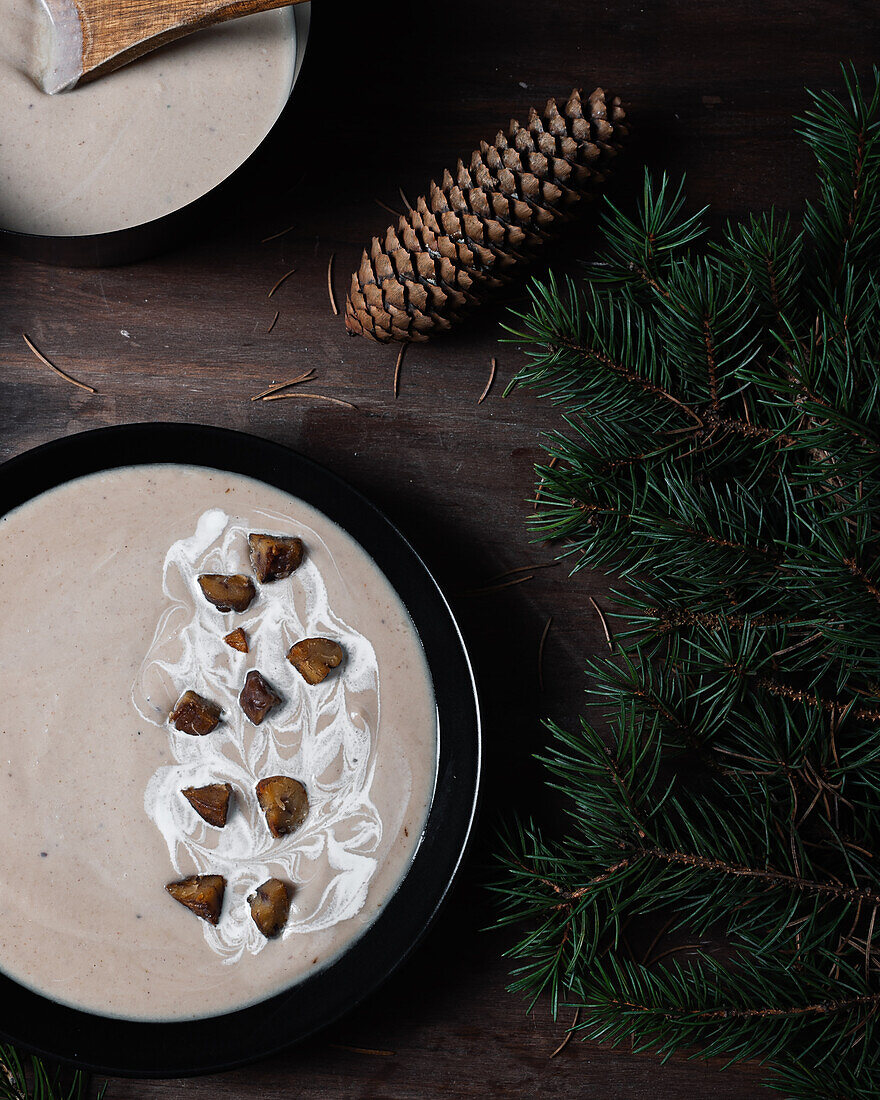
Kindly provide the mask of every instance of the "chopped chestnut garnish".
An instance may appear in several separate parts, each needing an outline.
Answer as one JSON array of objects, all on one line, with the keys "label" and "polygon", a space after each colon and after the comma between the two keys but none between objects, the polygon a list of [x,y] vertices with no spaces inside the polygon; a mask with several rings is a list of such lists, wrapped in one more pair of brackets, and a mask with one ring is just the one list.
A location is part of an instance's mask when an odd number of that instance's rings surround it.
[{"label": "chopped chestnut garnish", "polygon": [[268,938],[278,936],[287,921],[290,907],[290,893],[286,884],[277,878],[271,878],[258,887],[247,899],[250,906],[252,917],[260,932]]},{"label": "chopped chestnut garnish", "polygon": [[265,814],[268,827],[272,835],[277,838],[293,833],[303,822],[307,816],[309,807],[307,794],[303,785],[296,780],[285,776],[273,776],[259,781],[256,787],[259,804]]},{"label": "chopped chestnut garnish", "polygon": [[276,705],[282,702],[281,698],[271,687],[259,671],[253,670],[247,674],[244,686],[239,696],[240,705],[245,714],[253,724],[258,725],[263,721],[267,713]]},{"label": "chopped chestnut garnish", "polygon": [[303,557],[303,545],[300,538],[289,536],[274,536],[267,534],[250,533],[248,539],[251,561],[258,580],[262,584],[284,579],[290,576],[300,565]]},{"label": "chopped chestnut garnish", "polygon": [[221,828],[226,825],[230,801],[233,791],[232,785],[226,783],[221,784],[212,784],[201,787],[190,787],[183,789],[181,793],[185,796],[197,814],[209,824]]},{"label": "chopped chestnut garnish", "polygon": [[247,636],[243,628],[239,627],[223,637],[223,641],[232,648],[240,652],[249,653],[249,648]]},{"label": "chopped chestnut garnish", "polygon": [[221,612],[244,612],[256,596],[256,589],[252,579],[244,574],[227,575],[217,574],[203,574],[198,577],[199,585],[206,600],[217,608]]},{"label": "chopped chestnut garnish", "polygon": [[339,666],[343,657],[343,650],[337,642],[323,638],[309,638],[296,643],[287,654],[287,658],[301,674],[308,684],[313,685],[320,683],[325,679],[331,670]]},{"label": "chopped chestnut garnish", "polygon": [[165,888],[173,898],[198,916],[214,926],[218,925],[226,883],[224,877],[219,875],[193,875],[178,881],[167,884]]},{"label": "chopped chestnut garnish", "polygon": [[183,694],[170,714],[169,719],[178,731],[191,735],[202,736],[212,732],[219,723],[221,715],[221,708],[217,705],[199,695],[195,691],[189,690]]}]

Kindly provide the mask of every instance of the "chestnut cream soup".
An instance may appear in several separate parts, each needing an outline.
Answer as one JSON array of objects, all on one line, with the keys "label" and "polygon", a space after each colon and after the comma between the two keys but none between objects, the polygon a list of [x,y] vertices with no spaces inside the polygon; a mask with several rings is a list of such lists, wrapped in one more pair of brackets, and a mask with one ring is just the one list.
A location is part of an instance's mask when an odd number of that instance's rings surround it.
[{"label": "chestnut cream soup", "polygon": [[0,712],[0,957],[1,971],[50,998],[92,1011],[135,1019],[172,1020],[217,1014],[263,999],[329,963],[373,922],[407,871],[424,826],[435,780],[437,728],[432,686],[418,635],[395,591],[363,549],[328,518],[301,501],[255,480],[206,468],[156,464],[115,470],[72,481],[0,518],[0,600],[14,624],[6,638]]}]

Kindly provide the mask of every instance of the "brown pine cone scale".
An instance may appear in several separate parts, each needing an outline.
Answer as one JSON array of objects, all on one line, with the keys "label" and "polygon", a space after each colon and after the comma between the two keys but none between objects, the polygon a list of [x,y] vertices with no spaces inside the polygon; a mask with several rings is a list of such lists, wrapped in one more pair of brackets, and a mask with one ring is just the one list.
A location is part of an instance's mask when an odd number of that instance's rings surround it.
[{"label": "brown pine cone scale", "polygon": [[374,238],[352,278],[344,315],[348,332],[381,341],[425,341],[452,328],[517,277],[541,249],[602,185],[627,133],[621,101],[598,88],[585,101],[576,89],[561,109],[552,98],[541,115],[532,109],[525,125],[512,121],[506,134],[498,133],[493,144],[483,142],[467,164],[459,160],[455,173],[446,172],[383,237]]}]

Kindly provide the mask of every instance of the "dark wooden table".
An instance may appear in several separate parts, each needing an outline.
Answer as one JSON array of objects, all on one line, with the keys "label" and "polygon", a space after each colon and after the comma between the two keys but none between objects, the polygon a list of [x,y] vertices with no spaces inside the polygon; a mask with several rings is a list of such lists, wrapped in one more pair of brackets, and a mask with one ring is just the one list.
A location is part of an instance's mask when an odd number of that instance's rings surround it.
[{"label": "dark wooden table", "polygon": [[[578,85],[603,84],[622,93],[637,129],[616,194],[628,202],[646,161],[654,168],[687,173],[692,207],[710,202],[719,218],[772,204],[796,211],[814,186],[813,165],[794,135],[792,116],[805,109],[804,85],[841,87],[838,60],[852,59],[864,75],[875,58],[880,13],[869,0],[639,0],[606,5],[562,0],[396,5],[383,0],[334,10],[319,0],[310,54],[285,155],[246,202],[216,220],[208,238],[137,266],[105,270],[60,270],[0,256],[0,459],[55,437],[102,425],[158,419],[224,424],[282,441],[323,462],[372,497],[413,539],[453,595],[519,565],[551,560],[549,548],[529,544],[526,522],[541,434],[558,424],[558,413],[529,393],[501,394],[523,360],[516,346],[498,346],[498,311],[455,337],[408,351],[396,401],[391,393],[395,351],[348,337],[328,303],[327,267],[333,253],[339,303],[363,243],[389,221],[376,201],[400,207],[399,184],[411,195],[510,117]],[[584,658],[604,642],[588,596],[603,597],[606,579],[586,573],[571,581],[557,567],[493,596],[455,600],[481,681],[487,749],[486,798],[475,848],[452,900],[416,956],[381,992],[319,1038],[261,1064],[212,1078],[162,1082],[113,1081],[109,1097],[123,1098],[451,1097],[759,1097],[759,1071],[652,1057],[575,1042],[550,1059],[566,1028],[541,1003],[529,1017],[520,999],[505,993],[507,935],[482,931],[494,918],[485,883],[496,814],[523,805],[536,778],[527,757],[542,744],[541,716],[572,722],[582,701]],[[354,402],[360,411],[315,401],[250,402],[252,393],[310,367],[318,373],[312,389]],[[93,396],[67,385],[40,365],[22,344],[23,330],[62,367],[100,391]],[[536,660],[539,637],[550,614],[544,694],[538,690]],[[476,406],[495,354],[499,377],[488,400]],[[269,302],[266,292],[292,266],[297,270]]]}]

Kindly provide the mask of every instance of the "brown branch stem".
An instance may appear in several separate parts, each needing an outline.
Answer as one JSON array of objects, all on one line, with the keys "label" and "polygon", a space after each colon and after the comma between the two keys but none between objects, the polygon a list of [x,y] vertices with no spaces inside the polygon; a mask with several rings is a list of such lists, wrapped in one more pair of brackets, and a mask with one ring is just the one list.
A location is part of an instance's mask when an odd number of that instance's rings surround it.
[{"label": "brown branch stem", "polygon": [[[836,700],[824,699],[815,694],[778,681],[768,676],[757,676],[756,683],[772,694],[805,706],[823,710],[833,715],[845,715],[869,722],[880,722],[880,708],[855,706],[853,701],[844,702]],[[745,674],[739,670],[734,669],[740,676]]]},{"label": "brown branch stem", "polygon": [[[605,366],[619,377],[637,386],[645,392],[675,406],[702,426],[701,418],[692,408],[668,390],[644,377],[599,349],[570,340],[560,336],[555,343],[590,358]],[[554,350],[553,344],[550,350]]]},{"label": "brown branch stem", "polygon": [[854,557],[844,558],[844,563],[848,568],[851,574],[863,583],[864,586],[877,603],[880,604],[880,588],[876,583],[872,581],[858,564]]},{"label": "brown branch stem", "polygon": [[834,881],[809,879],[770,868],[757,868],[699,855],[656,847],[635,848],[630,854],[592,878],[582,886],[570,891],[555,886],[556,891],[568,902],[576,901],[619,871],[634,865],[642,859],[651,859],[674,866],[686,867],[698,871],[745,878],[773,886],[785,886],[801,892],[825,895],[849,902],[864,903],[873,905],[880,904],[880,892]]},{"label": "brown branch stem", "polygon": [[703,322],[703,333],[708,371],[710,396],[713,410],[720,411],[721,405],[718,391],[717,364],[709,316],[705,316]]},{"label": "brown branch stem", "polygon": [[552,351],[561,347],[597,361],[621,378],[663,402],[673,405],[695,422],[695,431],[705,431],[708,424],[714,430],[722,429],[751,439],[772,440],[792,445],[797,442],[793,437],[770,428],[755,425],[744,419],[722,416],[716,409],[698,410],[667,389],[641,375],[630,367],[618,361],[599,349],[559,336],[550,347]]},{"label": "brown branch stem", "polygon": [[683,1009],[678,1011],[654,1008],[632,1001],[613,999],[608,1003],[616,1007],[634,1009],[641,1012],[662,1016],[666,1020],[692,1019],[715,1020],[785,1018],[808,1015],[819,1015],[846,1011],[863,1006],[877,1006],[880,1002],[880,993],[858,995],[848,998],[780,1008],[771,1006],[758,1008],[729,1007],[716,1009],[692,1010]]},{"label": "brown branch stem", "polygon": [[693,611],[687,608],[650,606],[645,609],[647,613],[657,619],[661,628],[665,630],[694,626],[702,626],[712,630],[719,630],[723,625],[735,629],[743,629],[747,627],[763,627],[782,626],[794,628],[813,624],[814,620],[794,620],[782,615],[767,614],[763,615],[747,616],[730,615],[713,612]]},{"label": "brown branch stem", "polygon": [[666,300],[671,300],[671,294],[644,268],[634,263],[630,263],[630,270],[634,272],[642,281],[663,296]]}]

